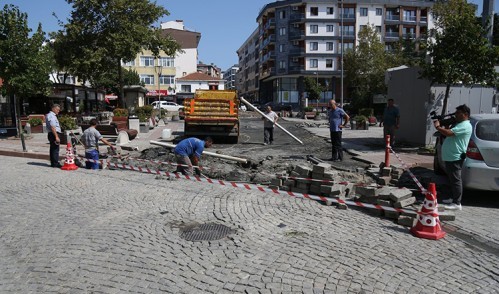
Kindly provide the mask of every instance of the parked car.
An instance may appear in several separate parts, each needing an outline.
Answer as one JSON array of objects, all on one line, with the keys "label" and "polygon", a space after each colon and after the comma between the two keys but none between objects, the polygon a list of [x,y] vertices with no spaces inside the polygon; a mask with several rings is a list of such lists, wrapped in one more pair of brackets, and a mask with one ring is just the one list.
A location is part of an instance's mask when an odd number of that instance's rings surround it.
[{"label": "parked car", "polygon": [[[492,191],[499,191],[499,114],[475,114],[470,116],[470,122],[472,126],[472,134],[468,146],[462,172],[463,185],[465,188]],[[436,173],[445,173],[444,166],[441,156],[441,146],[443,141],[439,137],[436,144],[434,160],[434,169]]]},{"label": "parked car", "polygon": [[[160,107],[162,108],[160,109],[164,109],[168,111],[178,111],[184,106],[180,105],[176,104],[178,103],[167,101],[161,101]],[[155,101],[150,104],[155,108],[158,108],[158,101]]]},{"label": "parked car", "polygon": [[271,102],[267,102],[269,103],[265,103],[260,109],[261,111],[265,111],[267,107],[267,106],[271,106],[272,110],[275,111],[290,111],[292,110],[292,106],[288,104]]},{"label": "parked car", "polygon": [[242,104],[241,103],[240,108],[242,111],[247,111],[247,109],[246,105]]}]

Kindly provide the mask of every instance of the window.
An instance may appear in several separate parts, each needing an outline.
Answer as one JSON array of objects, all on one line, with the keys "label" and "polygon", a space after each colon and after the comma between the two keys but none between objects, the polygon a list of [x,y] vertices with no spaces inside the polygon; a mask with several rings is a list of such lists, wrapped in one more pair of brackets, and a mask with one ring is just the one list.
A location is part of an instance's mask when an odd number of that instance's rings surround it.
[{"label": "window", "polygon": [[279,52],[281,52],[281,53],[285,51],[285,45],[283,44],[279,44]]},{"label": "window", "polygon": [[326,59],[326,68],[333,68],[333,59]]},{"label": "window", "polygon": [[318,49],[318,42],[310,42],[310,51],[317,51]]},{"label": "window", "polygon": [[343,18],[347,18],[354,19],[355,17],[355,9],[353,8],[343,8]]},{"label": "window", "polygon": [[408,21],[412,22],[416,21],[416,11],[412,10],[404,10],[403,19],[404,21]]},{"label": "window", "polygon": [[333,15],[334,13],[334,8],[332,7],[328,7],[327,6],[326,11],[328,15]]},{"label": "window", "polygon": [[381,16],[383,11],[382,8],[376,8],[376,14],[377,16]]},{"label": "window", "polygon": [[284,11],[280,11],[279,14],[280,19],[285,19],[286,17],[286,11],[282,10]]},{"label": "window", "polygon": [[326,25],[326,32],[334,32],[334,25]]},{"label": "window", "polygon": [[367,16],[368,14],[368,8],[362,7],[360,9],[360,16]]},{"label": "window", "polygon": [[342,32],[344,36],[353,36],[355,35],[355,31],[354,26],[343,26]]},{"label": "window", "polygon": [[279,35],[282,36],[286,35],[286,28],[284,27],[280,28],[279,29]]},{"label": "window", "polygon": [[191,85],[181,85],[181,92],[188,93],[192,92],[191,91]]},{"label": "window", "polygon": [[346,52],[346,51],[354,48],[354,44],[352,43],[344,43],[343,46],[343,51]]},{"label": "window", "polygon": [[326,42],[326,50],[329,51],[334,51],[334,43],[332,42]]},{"label": "window", "polygon": [[135,66],[135,60],[131,60],[133,61],[124,62],[123,65],[124,66]]},{"label": "window", "polygon": [[174,58],[168,57],[160,57],[160,65],[164,67],[175,67],[174,62]]},{"label": "window", "polygon": [[376,26],[376,30],[379,35],[381,35],[381,31],[382,27],[380,26]]},{"label": "window", "polygon": [[310,33],[313,34],[317,34],[318,32],[318,25],[310,25]]},{"label": "window", "polygon": [[318,7],[310,7],[310,15],[313,16],[318,16]]},{"label": "window", "polygon": [[141,56],[140,59],[140,66],[143,66],[150,67],[154,66],[154,57],[150,56]]},{"label": "window", "polygon": [[165,76],[161,75],[160,78],[160,84],[165,85],[169,85],[174,84],[175,78],[174,76]]},{"label": "window", "polygon": [[310,58],[309,63],[310,68],[318,68],[318,59],[311,59]]},{"label": "window", "polygon": [[286,62],[284,61],[280,61],[279,64],[279,69],[285,69],[286,67]]},{"label": "window", "polygon": [[144,83],[146,85],[153,85],[155,84],[154,75],[140,75],[140,79],[141,83]]}]

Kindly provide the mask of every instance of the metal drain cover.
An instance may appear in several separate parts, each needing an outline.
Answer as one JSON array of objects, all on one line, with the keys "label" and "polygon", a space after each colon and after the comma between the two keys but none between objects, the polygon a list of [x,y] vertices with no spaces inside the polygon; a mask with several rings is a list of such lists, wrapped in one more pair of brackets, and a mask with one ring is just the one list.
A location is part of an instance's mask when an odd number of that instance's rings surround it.
[{"label": "metal drain cover", "polygon": [[206,224],[202,224],[181,229],[181,233],[180,237],[186,240],[191,241],[208,241],[219,240],[234,232],[233,230],[226,226],[220,224],[208,223]]}]

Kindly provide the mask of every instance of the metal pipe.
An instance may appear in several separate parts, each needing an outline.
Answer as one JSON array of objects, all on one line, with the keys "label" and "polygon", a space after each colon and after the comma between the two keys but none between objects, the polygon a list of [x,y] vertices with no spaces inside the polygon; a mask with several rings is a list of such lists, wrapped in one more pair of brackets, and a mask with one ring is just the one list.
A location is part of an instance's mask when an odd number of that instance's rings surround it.
[{"label": "metal pipe", "polygon": [[[272,122],[274,121],[266,115],[242,97],[240,97],[240,100],[244,103],[250,108],[254,110],[264,117],[265,118]],[[297,141],[301,144],[304,145],[304,143],[295,136],[281,126],[277,123],[273,123],[287,134]]]},{"label": "metal pipe", "polygon": [[[239,162],[243,163],[247,163],[247,159],[241,158],[225,155],[220,154],[216,153],[209,152],[207,151],[203,151],[202,155],[203,154],[210,156]],[[156,141],[150,141],[150,144],[166,147],[174,149],[176,146],[177,145],[173,144],[165,143]]]}]

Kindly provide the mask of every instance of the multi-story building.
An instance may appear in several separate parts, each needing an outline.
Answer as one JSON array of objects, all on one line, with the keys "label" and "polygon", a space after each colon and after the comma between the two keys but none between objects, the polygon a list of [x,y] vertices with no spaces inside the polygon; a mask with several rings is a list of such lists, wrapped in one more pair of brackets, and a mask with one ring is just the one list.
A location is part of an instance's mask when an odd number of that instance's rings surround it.
[{"label": "multi-story building", "polygon": [[225,89],[230,90],[236,90],[236,75],[239,69],[239,68],[237,65],[233,65],[223,73],[223,78],[225,82]]},{"label": "multi-story building", "polygon": [[197,71],[198,73],[202,73],[210,76],[220,78],[221,76],[221,69],[216,66],[212,63],[208,65],[201,62],[200,61],[197,65]]},{"label": "multi-story building", "polygon": [[259,91],[259,85],[260,65],[259,61],[260,57],[260,39],[259,30],[257,27],[250,36],[237,51],[239,62],[239,70],[236,75],[236,87],[239,95],[252,102],[257,102],[260,100]]},{"label": "multi-story building", "polygon": [[247,48],[253,46],[258,54],[258,90],[261,102],[272,101],[298,105],[306,95],[304,88],[304,77],[312,77],[328,89],[322,94],[321,103],[333,98],[338,100],[348,93],[343,86],[341,65],[343,54],[346,50],[353,48],[358,43],[357,36],[363,26],[374,25],[388,51],[399,38],[424,38],[433,25],[429,11],[434,2],[430,0],[347,0],[343,1],[311,0],[283,0],[265,5],[257,16],[258,28],[256,32],[259,44],[255,44],[255,32],[250,36],[238,51],[239,63],[242,73],[239,77],[241,84],[254,83],[249,75],[245,74],[248,52]]},{"label": "multi-story building", "polygon": [[136,70],[139,75],[141,82],[143,82],[148,91],[146,95],[147,99],[146,103],[148,104],[160,98],[163,100],[176,101],[176,93],[181,91],[176,82],[176,80],[197,71],[198,52],[197,48],[201,37],[201,33],[190,31],[185,29],[183,21],[179,20],[175,21],[171,21],[161,24],[162,33],[171,37],[181,45],[182,53],[177,53],[176,56],[168,56],[162,51],[159,58],[155,58],[150,50],[144,50],[138,54],[134,60],[123,64],[124,67]]}]

